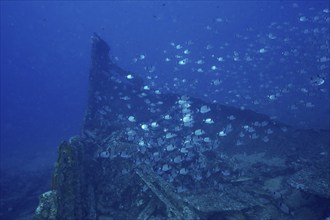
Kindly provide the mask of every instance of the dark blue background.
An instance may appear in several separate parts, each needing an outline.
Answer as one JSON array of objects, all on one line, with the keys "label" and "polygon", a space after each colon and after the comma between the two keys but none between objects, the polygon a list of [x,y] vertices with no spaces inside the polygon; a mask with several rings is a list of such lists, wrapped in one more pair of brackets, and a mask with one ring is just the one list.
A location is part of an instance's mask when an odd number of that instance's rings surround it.
[{"label": "dark blue background", "polygon": [[[329,61],[325,62],[326,67],[322,70],[318,69],[321,64],[316,59],[324,56],[329,58],[329,14],[322,11],[330,6],[327,1],[293,2],[276,1],[262,2],[255,1],[201,2],[154,2],[150,1],[140,2],[39,2],[1,1],[1,167],[6,168],[13,165],[17,167],[28,166],[27,161],[35,158],[32,167],[49,165],[55,161],[57,147],[60,142],[80,132],[86,106],[90,57],[90,37],[94,31],[98,33],[110,44],[112,58],[124,68],[136,72],[144,77],[151,76],[145,83],[160,88],[164,91],[170,90],[240,107],[244,107],[275,116],[282,121],[298,127],[309,128],[329,128]],[[172,42],[192,51],[187,56],[191,62],[184,66],[179,66],[174,56],[179,52],[169,44]],[[206,72],[202,74],[192,71],[198,67],[194,62],[200,59],[205,61],[204,69],[209,69],[213,64],[221,67],[219,74]],[[318,87],[311,85],[310,78],[320,73],[325,77],[325,84]],[[238,52],[242,60],[247,52],[254,59],[248,63],[241,61],[237,62],[230,59],[234,51]],[[267,96],[284,88],[289,88],[288,93],[284,93],[275,101],[269,101]],[[286,49],[292,54],[282,63],[278,62]],[[224,64],[218,64],[212,54],[225,57]],[[258,49],[268,46],[270,52],[263,55],[258,54]],[[223,81],[219,88],[210,85],[215,78]],[[273,33],[278,37],[273,41],[267,38],[267,33]],[[141,54],[145,54],[146,60],[132,61]],[[303,105],[311,101],[315,107],[310,109]],[[300,16],[306,16],[309,22],[299,22]],[[149,73],[146,68],[155,66],[155,72]],[[208,50],[204,49],[209,43],[216,49]],[[262,83],[269,84],[267,88],[259,89]],[[298,110],[289,110],[292,104],[296,105]],[[284,44],[284,38],[291,38],[290,43]],[[170,57],[172,62],[164,62],[165,57]],[[321,33],[310,34],[317,28]],[[301,34],[305,29],[309,30],[309,34]],[[180,83],[181,79],[186,79],[188,83]],[[216,18],[221,18],[223,22],[217,22]],[[322,45],[328,49],[319,50]],[[309,92],[301,92],[304,87]],[[218,49],[227,43],[224,49]],[[319,15],[319,20],[312,20]],[[221,92],[213,92],[218,88]],[[274,27],[281,24],[282,28]],[[188,40],[194,44],[188,45]],[[259,101],[254,105],[253,100]]]}]

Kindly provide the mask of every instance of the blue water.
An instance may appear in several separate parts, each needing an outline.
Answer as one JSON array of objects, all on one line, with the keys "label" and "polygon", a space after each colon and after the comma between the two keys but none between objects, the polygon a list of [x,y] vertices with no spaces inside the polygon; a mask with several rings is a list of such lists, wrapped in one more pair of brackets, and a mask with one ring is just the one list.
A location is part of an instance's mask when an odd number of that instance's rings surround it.
[{"label": "blue water", "polygon": [[[22,169],[31,165],[30,169],[46,166],[52,166],[56,158],[56,151],[59,143],[80,132],[87,102],[88,82],[88,75],[90,64],[91,35],[96,32],[111,45],[111,57],[122,67],[143,76],[150,87],[166,92],[173,92],[190,95],[207,100],[253,110],[269,115],[280,121],[299,128],[329,129],[329,1],[251,1],[201,2],[197,1],[93,2],[66,1],[52,2],[1,1],[1,169]],[[185,59],[186,64],[182,65],[178,62]],[[322,80],[315,84],[314,79]]]}]

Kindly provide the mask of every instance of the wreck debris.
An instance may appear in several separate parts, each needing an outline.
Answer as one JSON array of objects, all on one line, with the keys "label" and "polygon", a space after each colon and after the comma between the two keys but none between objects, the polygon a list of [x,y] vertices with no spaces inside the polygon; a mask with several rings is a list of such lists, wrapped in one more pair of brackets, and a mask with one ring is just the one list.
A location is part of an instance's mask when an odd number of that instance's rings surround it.
[{"label": "wreck debris", "polygon": [[305,168],[299,171],[293,175],[287,180],[288,184],[294,188],[298,189],[311,194],[330,199],[330,190],[329,192],[330,184],[330,173],[328,172],[324,172],[324,170],[328,170],[329,167],[324,166],[323,170],[321,169],[317,169],[314,167],[306,166]]},{"label": "wreck debris", "polygon": [[51,219],[56,219],[57,213],[57,208],[54,200],[56,199],[56,191],[49,191],[42,194],[39,199],[40,201],[40,205],[37,207],[36,212],[36,220]]},{"label": "wreck debris", "polygon": [[167,209],[168,215],[169,218],[173,219],[184,220],[182,219],[190,220],[199,219],[198,215],[193,211],[193,209],[183,202],[179,195],[174,193],[170,186],[161,179],[154,175],[152,175],[150,170],[146,172],[146,167],[144,172],[137,169],[135,172],[146,184],[154,193],[165,205]]}]

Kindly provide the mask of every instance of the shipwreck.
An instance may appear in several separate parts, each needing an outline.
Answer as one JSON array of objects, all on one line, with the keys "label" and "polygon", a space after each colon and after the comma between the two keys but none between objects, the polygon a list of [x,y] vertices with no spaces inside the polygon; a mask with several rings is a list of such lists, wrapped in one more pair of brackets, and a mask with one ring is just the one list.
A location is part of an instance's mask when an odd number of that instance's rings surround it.
[{"label": "shipwreck", "polygon": [[[75,219],[107,220],[126,219],[180,219],[184,220],[207,219],[326,219],[330,214],[330,198],[329,131],[300,130],[274,120],[267,116],[251,111],[203,101],[183,94],[165,94],[145,86],[141,77],[119,66],[109,58],[110,46],[96,34],[92,36],[91,59],[91,66],[89,74],[88,104],[81,133],[60,144],[52,182],[51,190],[40,195],[40,202],[35,213],[35,219]],[[206,116],[214,121],[204,121]]]}]

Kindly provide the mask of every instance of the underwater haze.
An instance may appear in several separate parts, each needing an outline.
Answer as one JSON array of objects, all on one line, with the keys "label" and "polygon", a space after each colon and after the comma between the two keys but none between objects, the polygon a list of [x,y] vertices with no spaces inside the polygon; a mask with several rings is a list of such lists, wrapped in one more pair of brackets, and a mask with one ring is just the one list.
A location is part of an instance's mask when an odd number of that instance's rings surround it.
[{"label": "underwater haze", "polygon": [[329,1],[122,1],[92,1],[60,1],[56,2],[44,1],[1,1],[1,123],[0,170],[14,174],[24,171],[34,172],[44,169],[51,169],[56,159],[57,146],[64,140],[80,133],[86,109],[88,92],[88,75],[90,66],[91,36],[96,33],[109,43],[111,60],[123,68],[142,77],[146,87],[165,93],[174,93],[198,98],[211,103],[218,103],[243,109],[249,109],[268,116],[277,121],[298,128],[320,130],[330,130],[330,103],[329,84],[330,44],[329,34],[330,17]]},{"label": "underwater haze", "polygon": [[105,38],[111,46],[111,53],[120,65],[146,78],[150,86],[166,91],[189,95],[207,100],[253,110],[272,116],[278,120],[297,127],[329,130],[329,1],[247,1],[201,2],[197,1],[143,2],[77,2],[1,1],[1,141],[2,157],[20,157],[20,153],[35,154],[39,151],[54,151],[59,141],[79,132],[86,105],[90,42],[91,33],[96,32]]}]

